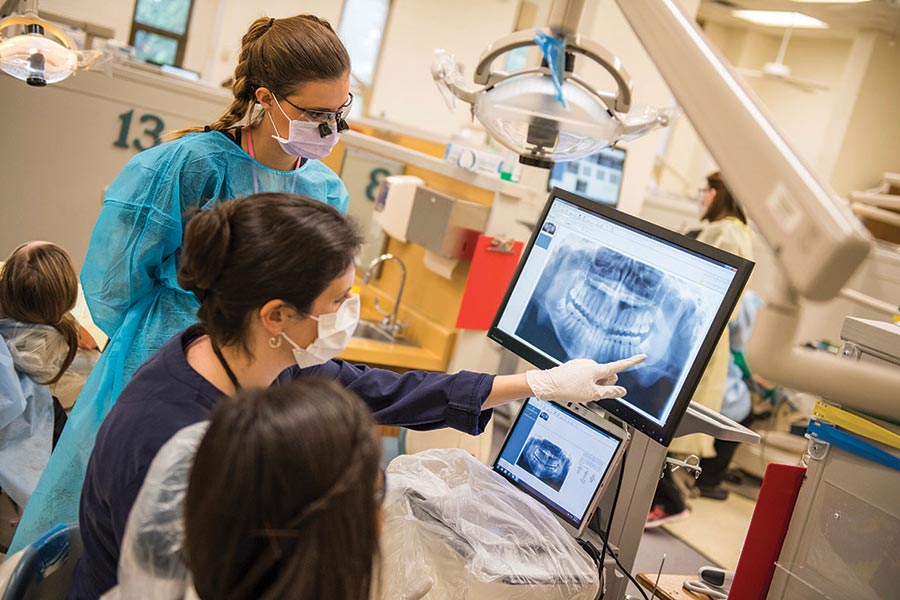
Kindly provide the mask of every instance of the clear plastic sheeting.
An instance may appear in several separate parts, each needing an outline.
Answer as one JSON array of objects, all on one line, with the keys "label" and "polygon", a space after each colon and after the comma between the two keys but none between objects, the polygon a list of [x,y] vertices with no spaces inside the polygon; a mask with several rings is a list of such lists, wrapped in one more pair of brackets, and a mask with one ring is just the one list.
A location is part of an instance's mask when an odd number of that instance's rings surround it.
[{"label": "clear plastic sheeting", "polygon": [[184,538],[183,509],[191,469],[196,451],[208,428],[209,422],[204,421],[182,429],[162,447],[153,461],[130,514],[121,546],[118,574],[118,585],[103,596],[101,600],[181,600],[192,587],[190,572],[184,560]]},{"label": "clear plastic sheeting", "polygon": [[59,332],[49,325],[28,324],[8,319],[0,319],[0,488],[20,507],[26,506],[50,458],[54,420],[51,393],[47,386],[40,383],[53,377],[62,365],[68,352],[67,342]]},{"label": "clear plastic sheeting", "polygon": [[521,155],[552,155],[554,161],[564,161],[590,155],[616,142],[622,125],[595,96],[580,84],[570,80],[563,81],[561,87],[564,104],[559,100],[553,79],[540,73],[508,78],[478,96],[474,109],[477,118],[498,142]]},{"label": "clear plastic sheeting", "polygon": [[594,599],[600,587],[597,567],[550,511],[460,449],[433,449],[413,455],[399,456],[387,468],[387,494],[383,508],[381,594],[384,599],[406,599],[453,600],[487,598],[492,600],[569,599]]},{"label": "clear plastic sheeting", "polygon": [[645,105],[634,105],[624,118],[620,133],[616,141],[631,141],[655,129],[668,126],[676,120],[681,114],[681,109],[676,106],[661,108]]},{"label": "clear plastic sheeting", "polygon": [[442,49],[435,49],[434,56],[431,68],[432,76],[446,104],[451,111],[455,111],[457,104],[457,93],[451,88],[459,88],[462,86],[463,78],[461,71],[456,63],[454,55]]}]

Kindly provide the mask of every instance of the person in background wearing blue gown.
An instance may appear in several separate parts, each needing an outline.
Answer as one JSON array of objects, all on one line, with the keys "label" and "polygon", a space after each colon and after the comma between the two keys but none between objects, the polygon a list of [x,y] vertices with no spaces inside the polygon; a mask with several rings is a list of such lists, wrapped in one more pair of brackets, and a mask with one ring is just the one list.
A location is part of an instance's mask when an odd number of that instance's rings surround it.
[{"label": "person in background wearing blue gown", "polygon": [[359,297],[351,292],[360,237],[352,222],[340,212],[316,200],[290,194],[263,194],[226,202],[197,214],[186,227],[179,283],[198,297],[200,322],[175,335],[134,375],[100,427],[87,469],[80,503],[79,524],[85,551],[75,569],[69,600],[95,600],[117,583],[117,562],[128,516],[153,460],[164,444],[181,429],[206,419],[221,398],[243,388],[261,388],[316,376],[332,380],[361,397],[378,423],[424,430],[451,427],[474,436],[482,433],[491,417],[493,407],[528,395],[561,402],[582,402],[623,396],[626,390],[616,385],[617,373],[643,361],[642,355],[606,364],[580,358],[550,369],[500,376],[463,371],[454,374],[414,371],[401,374],[334,359],[346,346],[359,320]]},{"label": "person in background wearing blue gown", "polygon": [[176,278],[187,210],[210,207],[220,201],[263,192],[286,192],[306,195],[346,213],[349,195],[339,178],[318,160],[330,152],[346,124],[343,118],[352,97],[349,92],[350,61],[348,53],[328,22],[308,14],[279,19],[258,18],[244,36],[233,82],[233,101],[224,114],[209,126],[175,132],[173,140],[135,155],[109,187],[90,243],[80,278],[93,320],[111,339],[83,388],[56,449],[24,513],[10,548],[12,553],[25,547],[57,523],[77,523],[78,503],[86,466],[98,427],[136,370],[177,332],[196,322],[197,299],[179,287]]},{"label": "person in background wearing blue gown", "polygon": [[[35,241],[21,245],[0,265],[0,488],[20,510],[25,507],[50,457],[55,438],[57,420],[65,421],[65,413],[52,396],[51,387],[60,380],[75,358],[79,343],[79,327],[70,312],[77,302],[77,277],[70,258],[63,248],[48,242]],[[0,535],[0,551],[5,551],[9,540],[4,529]]]}]

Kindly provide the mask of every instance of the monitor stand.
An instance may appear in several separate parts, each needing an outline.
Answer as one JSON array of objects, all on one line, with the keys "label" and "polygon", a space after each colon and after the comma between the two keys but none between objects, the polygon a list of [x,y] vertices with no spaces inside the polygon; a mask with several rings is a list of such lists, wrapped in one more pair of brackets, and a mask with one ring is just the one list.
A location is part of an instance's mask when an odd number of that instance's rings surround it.
[{"label": "monitor stand", "polygon": [[[624,470],[622,485],[610,530],[609,543],[618,549],[619,560],[625,568],[632,570],[653,498],[666,457],[666,448],[653,441],[645,435],[632,429],[632,438],[621,466]],[[708,434],[717,439],[753,444],[759,442],[759,435],[714,411],[692,401],[676,432],[675,437],[696,433]],[[604,568],[607,579],[607,599],[612,600],[623,600],[629,579],[614,576],[615,566],[608,557]],[[601,523],[605,527],[615,494],[614,484],[608,488],[598,508]],[[615,474],[614,482],[618,481],[619,474]]]}]

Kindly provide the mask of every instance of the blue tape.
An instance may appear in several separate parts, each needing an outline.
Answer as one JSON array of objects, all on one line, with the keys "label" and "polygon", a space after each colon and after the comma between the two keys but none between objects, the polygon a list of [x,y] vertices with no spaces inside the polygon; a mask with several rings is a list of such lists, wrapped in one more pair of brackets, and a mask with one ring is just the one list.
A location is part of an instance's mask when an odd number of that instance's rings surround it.
[{"label": "blue tape", "polygon": [[831,424],[820,421],[816,419],[811,419],[807,431],[807,435],[814,439],[819,440],[838,447],[846,451],[878,464],[900,471],[900,458],[852,434],[842,430]]},{"label": "blue tape", "polygon": [[542,51],[544,58],[550,69],[556,93],[556,100],[562,105],[564,109],[568,110],[568,106],[563,94],[562,83],[564,79],[565,69],[565,56],[566,42],[564,37],[560,36],[558,37],[550,36],[542,32],[538,32],[535,37],[535,43]]}]

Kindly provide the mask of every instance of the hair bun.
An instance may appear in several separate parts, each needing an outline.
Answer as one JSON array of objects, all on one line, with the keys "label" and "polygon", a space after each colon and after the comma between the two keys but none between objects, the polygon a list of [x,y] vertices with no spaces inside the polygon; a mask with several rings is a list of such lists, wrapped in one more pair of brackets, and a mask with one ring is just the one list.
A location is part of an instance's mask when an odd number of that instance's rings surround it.
[{"label": "hair bun", "polygon": [[195,293],[201,301],[221,275],[231,240],[231,217],[234,211],[230,201],[210,210],[200,210],[190,219],[185,230],[183,260],[178,276],[178,283],[184,289]]}]

